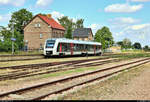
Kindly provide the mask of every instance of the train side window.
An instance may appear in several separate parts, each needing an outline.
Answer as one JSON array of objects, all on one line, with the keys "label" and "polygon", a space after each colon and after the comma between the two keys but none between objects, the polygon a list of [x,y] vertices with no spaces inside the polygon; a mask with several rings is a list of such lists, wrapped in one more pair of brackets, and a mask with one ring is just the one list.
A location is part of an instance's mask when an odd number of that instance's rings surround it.
[{"label": "train side window", "polygon": [[70,43],[67,43],[67,52],[70,52],[71,46],[70,48]]},{"label": "train side window", "polygon": [[77,49],[77,44],[74,44],[74,50],[76,53]]},{"label": "train side window", "polygon": [[90,46],[90,51],[91,51],[95,50],[92,48],[95,46],[91,45]]},{"label": "train side window", "polygon": [[77,51],[80,51],[80,46],[81,45],[77,44]]}]

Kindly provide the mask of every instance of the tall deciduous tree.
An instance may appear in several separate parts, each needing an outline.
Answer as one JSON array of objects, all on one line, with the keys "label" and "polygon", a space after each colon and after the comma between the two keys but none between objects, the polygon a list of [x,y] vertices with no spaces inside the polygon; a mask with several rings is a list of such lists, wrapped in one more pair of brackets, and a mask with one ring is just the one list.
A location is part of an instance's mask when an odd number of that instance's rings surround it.
[{"label": "tall deciduous tree", "polygon": [[59,23],[66,29],[65,36],[67,38],[72,39],[72,31],[73,33],[74,29],[79,28],[83,28],[84,27],[83,24],[84,20],[83,19],[79,19],[75,22],[73,22],[73,19],[69,19],[68,16],[64,16],[60,18],[58,18]]},{"label": "tall deciduous tree", "polygon": [[128,49],[128,48],[132,48],[132,44],[131,46],[132,42],[129,40],[131,39],[125,38],[123,41],[123,48]]},{"label": "tall deciduous tree", "polygon": [[72,37],[72,31],[71,27],[68,27],[67,32],[67,34],[65,34],[65,38],[71,39]]},{"label": "tall deciduous tree", "polygon": [[[12,43],[11,39],[12,35],[12,31],[5,28],[3,28],[0,33],[3,37],[3,41],[0,41],[0,51],[11,51],[12,47]],[[15,37],[16,41],[14,41],[14,47],[15,45],[14,49],[17,50],[18,50],[21,45],[23,44],[22,39],[23,39],[23,35],[18,32],[15,30],[14,31],[14,39]]]},{"label": "tall deciduous tree", "polygon": [[117,45],[121,46],[121,50],[123,47],[123,41],[119,41],[118,40]]},{"label": "tall deciduous tree", "polygon": [[104,49],[105,49],[113,45],[114,41],[113,40],[112,34],[109,29],[109,28],[104,26],[103,28],[98,30],[95,35],[94,40],[98,42],[101,42],[103,50]]},{"label": "tall deciduous tree", "polygon": [[11,15],[11,20],[9,21],[9,25],[8,25],[11,29],[13,24],[14,24],[14,29],[15,27],[16,31],[21,32],[19,33],[23,34],[23,28],[24,24],[26,24],[31,20],[33,16],[32,12],[28,11],[25,9],[20,9],[19,11],[13,12],[12,17]]},{"label": "tall deciduous tree", "polygon": [[75,28],[84,28],[83,22],[84,24],[84,19],[78,19],[75,24]]},{"label": "tall deciduous tree", "polygon": [[133,45],[134,48],[137,49],[142,49],[141,44],[139,42],[135,42]]},{"label": "tall deciduous tree", "polygon": [[146,45],[142,48],[146,51],[149,51],[150,50],[148,45]]},{"label": "tall deciduous tree", "polygon": [[20,9],[19,11],[13,12],[12,17],[11,15],[11,20],[10,20],[8,25],[11,30],[14,29],[15,32],[17,32],[17,36],[16,34],[17,38],[16,36],[18,46],[20,49],[23,48],[24,43],[23,42],[23,29],[24,25],[28,23],[32,18],[33,16],[32,12],[28,11],[25,9]]}]

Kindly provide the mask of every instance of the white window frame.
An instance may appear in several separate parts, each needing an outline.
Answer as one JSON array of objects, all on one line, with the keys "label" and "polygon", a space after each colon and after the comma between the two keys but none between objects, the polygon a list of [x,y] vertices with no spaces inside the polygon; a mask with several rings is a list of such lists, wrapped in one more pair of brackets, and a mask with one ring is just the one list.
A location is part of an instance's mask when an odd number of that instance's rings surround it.
[{"label": "white window frame", "polygon": [[38,26],[40,29],[41,25],[40,23],[36,23],[35,25],[36,29]]},{"label": "white window frame", "polygon": [[35,24],[35,27],[38,27],[38,24]]},{"label": "white window frame", "polygon": [[40,39],[44,38],[43,37],[43,34],[41,32],[40,34]]},{"label": "white window frame", "polygon": [[41,24],[39,22],[38,25],[39,29],[41,26]]}]

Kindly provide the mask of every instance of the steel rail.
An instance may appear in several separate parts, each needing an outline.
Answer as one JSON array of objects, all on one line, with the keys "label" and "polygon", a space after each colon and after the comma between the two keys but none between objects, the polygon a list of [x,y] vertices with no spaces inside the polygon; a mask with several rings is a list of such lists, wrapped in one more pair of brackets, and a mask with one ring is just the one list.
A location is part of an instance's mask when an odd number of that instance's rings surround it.
[{"label": "steel rail", "polygon": [[100,60],[101,59],[101,60],[105,59],[109,59],[111,57],[103,57],[105,58],[98,58],[90,59],[80,60],[68,61],[56,62],[46,63],[34,64],[22,65],[14,66],[4,67],[0,67],[0,69],[17,69],[22,68],[20,69],[27,68],[31,68],[42,67],[40,66],[45,67],[46,67],[50,66],[63,64],[70,63],[78,62],[89,61]]},{"label": "steel rail", "polygon": [[[70,65],[65,65],[60,67],[64,67],[66,67],[64,66],[70,67],[72,68],[59,68],[59,67],[55,68],[42,69],[29,72],[16,73],[15,75],[14,73],[11,75],[0,75],[0,81],[4,80],[8,80],[21,78],[34,76],[37,75],[48,74],[56,72],[64,71],[68,70],[77,69],[84,67],[85,68],[86,67],[97,66],[102,65],[108,63],[110,63],[115,61],[119,61],[122,59],[111,59],[113,60],[108,60],[104,61],[96,62],[93,63],[93,62],[85,64],[79,65],[74,64],[74,63]],[[39,71],[45,71],[43,70],[48,70],[45,72],[41,72]],[[36,72],[40,72],[40,73],[34,73]]]}]

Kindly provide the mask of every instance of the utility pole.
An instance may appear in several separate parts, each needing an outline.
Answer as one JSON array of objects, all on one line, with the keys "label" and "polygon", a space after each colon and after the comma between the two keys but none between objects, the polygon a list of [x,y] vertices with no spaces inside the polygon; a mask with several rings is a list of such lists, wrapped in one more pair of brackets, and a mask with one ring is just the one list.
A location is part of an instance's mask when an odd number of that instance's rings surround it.
[{"label": "utility pole", "polygon": [[[14,55],[14,41],[12,40],[12,55]],[[12,39],[14,38],[14,23],[12,26]]]}]

